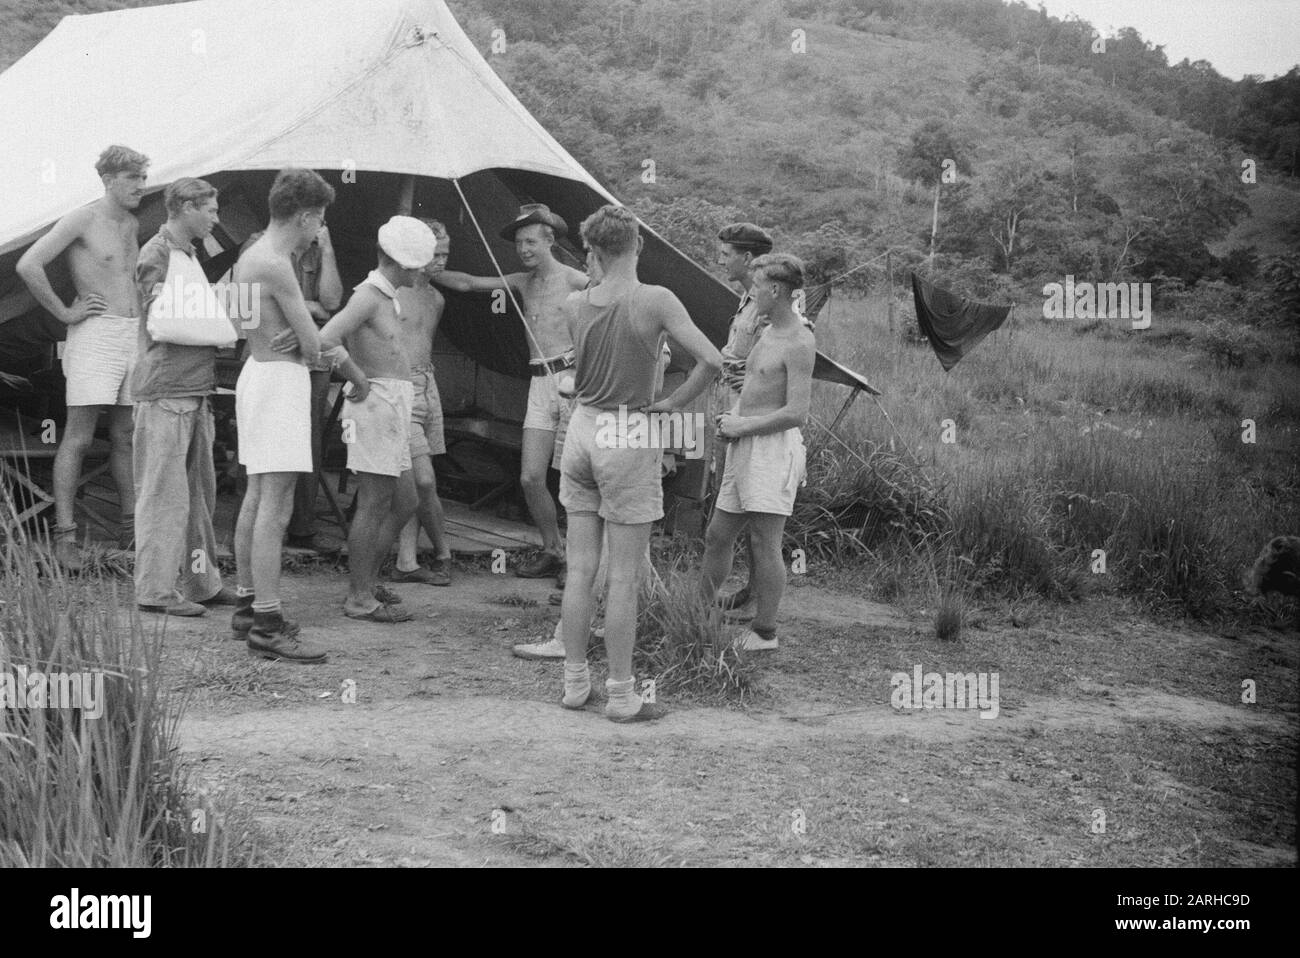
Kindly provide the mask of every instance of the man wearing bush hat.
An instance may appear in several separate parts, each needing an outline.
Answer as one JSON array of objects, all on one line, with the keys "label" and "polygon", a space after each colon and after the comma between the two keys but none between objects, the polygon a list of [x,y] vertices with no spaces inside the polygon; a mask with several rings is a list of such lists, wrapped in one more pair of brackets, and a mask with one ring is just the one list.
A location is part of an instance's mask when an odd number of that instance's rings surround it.
[{"label": "man wearing bush hat", "polygon": [[543,204],[526,204],[499,235],[514,244],[524,271],[483,278],[445,269],[432,277],[434,284],[462,292],[484,292],[507,288],[518,298],[523,310],[530,355],[530,385],[523,425],[520,478],[529,511],[544,541],[539,557],[516,568],[516,575],[529,579],[556,576],[558,586],[563,587],[565,571],[564,546],[559,532],[556,507],[547,484],[547,476],[568,420],[569,401],[559,393],[559,379],[575,367],[573,343],[564,313],[564,304],[569,294],[585,289],[589,281],[585,273],[559,262],[553,254],[554,244],[568,232],[565,221]]}]

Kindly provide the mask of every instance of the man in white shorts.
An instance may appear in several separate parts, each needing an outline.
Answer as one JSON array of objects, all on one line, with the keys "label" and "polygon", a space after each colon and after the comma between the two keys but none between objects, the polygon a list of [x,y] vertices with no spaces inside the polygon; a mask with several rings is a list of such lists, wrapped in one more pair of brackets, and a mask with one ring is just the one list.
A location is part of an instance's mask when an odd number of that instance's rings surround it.
[{"label": "man in white shorts", "polygon": [[774,622],[786,579],[781,546],[786,517],[792,514],[796,493],[806,476],[806,455],[800,431],[808,416],[815,351],[814,336],[793,308],[793,293],[804,286],[803,263],[788,254],[767,254],[752,261],[753,289],[758,312],[768,317],[769,324],[749,354],[737,411],[718,416],[717,435],[729,445],[714,514],[707,529],[702,567],[702,592],[711,603],[730,572],[735,540],[748,524],[751,530],[754,552],[753,588],[758,608],[751,626],[736,641],[744,650],[770,650],[779,647]]},{"label": "man in white shorts", "polygon": [[[69,327],[63,353],[66,393],[67,418],[53,465],[56,560],[69,572],[79,572],[83,565],[76,539],[74,500],[83,465],[101,411],[110,412],[111,470],[119,494],[120,520],[119,545],[128,549],[133,535],[135,506],[132,467],[132,411],[129,382],[136,355],[140,311],[135,282],[139,224],[132,212],[142,201],[149,159],[136,151],[116,144],[105,149],[95,164],[106,192],[102,198],[63,217],[19,258],[16,270],[40,305]],[[77,297],[66,306],[55,292],[44,269],[64,251]]]},{"label": "man in white shorts", "polygon": [[[442,408],[432,359],[433,343],[446,303],[445,298],[427,278],[443,270],[450,252],[450,239],[445,226],[435,219],[421,218],[434,234],[438,244],[433,259],[426,269],[417,274],[414,285],[397,289],[398,316],[411,369],[414,398],[409,434],[412,473],[418,498],[416,514],[402,529],[398,539],[398,555],[392,581],[443,586],[451,585],[451,553],[445,529],[445,516],[438,494],[432,459],[446,452]],[[419,531],[423,528],[436,552],[431,568],[420,567],[417,552]]]},{"label": "man in white shorts", "polygon": [[444,270],[430,277],[435,284],[459,291],[488,291],[507,288],[521,298],[528,326],[531,377],[527,409],[524,418],[520,478],[529,510],[543,540],[543,550],[536,560],[516,568],[516,575],[526,578],[557,577],[557,586],[563,587],[565,567],[556,509],[547,484],[547,472],[555,453],[557,432],[562,432],[570,406],[557,390],[557,377],[574,367],[573,344],[562,313],[566,296],[587,286],[588,276],[555,260],[552,250],[556,240],[567,232],[566,222],[542,203],[521,206],[520,215],[502,230],[500,236],[515,243],[518,256],[526,271],[499,277],[474,277],[464,273]]},{"label": "man in white shorts", "polygon": [[[249,652],[268,658],[309,665],[326,661],[326,652],[301,641],[299,624],[284,618],[279,591],[282,540],[292,512],[294,491],[300,473],[312,471],[310,366],[320,358],[320,339],[294,272],[292,254],[304,251],[325,223],[325,208],[334,200],[333,188],[312,170],[288,168],[278,174],[267,199],[271,218],[265,234],[246,250],[235,266],[233,281],[252,286],[260,312],[252,320],[244,317],[250,355],[241,372],[235,392],[240,461],[248,471],[248,486],[237,523],[235,543],[239,605],[232,620],[233,637],[246,639]],[[337,354],[343,374],[353,381],[365,381],[356,365]],[[286,330],[295,342],[286,348],[282,341]]]},{"label": "man in white shorts", "polygon": [[378,265],[356,289],[346,306],[321,330],[321,344],[328,349],[344,344],[366,381],[355,384],[340,422],[348,452],[347,467],[357,475],[357,508],[349,529],[349,593],[342,609],[349,618],[393,624],[414,618],[395,594],[377,584],[379,569],[401,529],[414,514],[418,503],[412,471],[410,435],[414,393],[409,360],[398,315],[397,289],[413,284],[419,272],[433,260],[437,245],[433,230],[416,218],[394,215],[378,232]]}]

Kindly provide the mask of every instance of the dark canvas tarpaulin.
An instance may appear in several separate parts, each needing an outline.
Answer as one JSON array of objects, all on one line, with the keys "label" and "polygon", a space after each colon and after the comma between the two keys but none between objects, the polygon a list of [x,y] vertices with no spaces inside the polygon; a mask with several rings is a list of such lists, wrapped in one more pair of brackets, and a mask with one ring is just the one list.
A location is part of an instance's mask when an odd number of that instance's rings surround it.
[{"label": "dark canvas tarpaulin", "polygon": [[986,304],[966,300],[944,289],[932,285],[913,273],[912,278],[915,305],[919,326],[930,342],[946,373],[986,336],[1000,327],[1010,313],[1011,307]]}]

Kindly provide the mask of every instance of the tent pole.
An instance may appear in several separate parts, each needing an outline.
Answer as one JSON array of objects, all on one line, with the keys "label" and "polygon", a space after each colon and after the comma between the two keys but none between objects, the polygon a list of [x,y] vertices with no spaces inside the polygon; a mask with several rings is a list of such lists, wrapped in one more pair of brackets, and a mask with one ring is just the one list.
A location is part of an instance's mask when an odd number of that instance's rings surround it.
[{"label": "tent pole", "polygon": [[855,386],[843,404],[830,427],[830,431],[834,432],[838,427],[862,390],[861,386]]},{"label": "tent pole", "polygon": [[849,445],[840,437],[833,430],[829,429],[815,416],[810,413],[809,420],[827,432],[827,434],[837,442],[852,456],[857,459],[864,465],[871,467],[867,459]]},{"label": "tent pole", "polygon": [[884,416],[903,448],[907,453],[918,465],[922,465],[919,458],[913,453],[905,440],[885,408],[880,402],[878,396],[872,396],[873,400]]}]

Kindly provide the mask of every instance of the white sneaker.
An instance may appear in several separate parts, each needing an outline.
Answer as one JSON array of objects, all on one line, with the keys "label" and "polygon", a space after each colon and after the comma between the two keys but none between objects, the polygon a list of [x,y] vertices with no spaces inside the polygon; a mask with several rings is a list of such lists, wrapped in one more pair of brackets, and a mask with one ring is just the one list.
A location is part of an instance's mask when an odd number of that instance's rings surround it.
[{"label": "white sneaker", "polygon": [[747,630],[742,635],[738,636],[734,643],[737,648],[744,651],[757,651],[774,650],[779,647],[779,640],[775,637],[769,640],[763,638],[752,630]]},{"label": "white sneaker", "polygon": [[550,639],[535,643],[514,645],[512,651],[514,655],[523,659],[534,660],[564,659],[566,654],[564,643],[556,635]]}]

